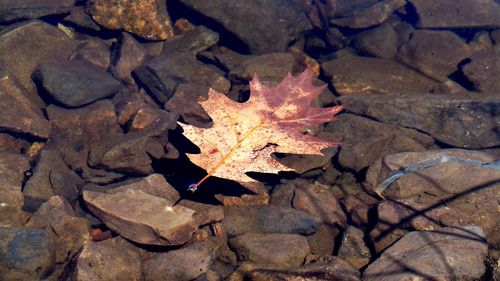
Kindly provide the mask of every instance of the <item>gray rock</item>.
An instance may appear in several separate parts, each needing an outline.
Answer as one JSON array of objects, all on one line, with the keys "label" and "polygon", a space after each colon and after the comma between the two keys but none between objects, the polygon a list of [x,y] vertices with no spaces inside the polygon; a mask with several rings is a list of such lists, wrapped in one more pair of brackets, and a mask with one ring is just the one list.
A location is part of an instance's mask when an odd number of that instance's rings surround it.
[{"label": "gray rock", "polygon": [[383,253],[380,257],[368,266],[363,275],[363,280],[369,281],[380,280],[388,281],[395,280],[419,280],[423,279],[444,280],[475,280],[481,277],[485,272],[484,260],[487,254],[487,247],[482,229],[476,226],[465,226],[456,228],[449,227],[436,229],[435,231],[424,231],[412,232],[406,235]]},{"label": "gray rock", "polygon": [[303,33],[308,30],[313,29],[304,13],[302,12],[299,4],[295,1],[277,0],[279,1],[261,0],[251,2],[240,0],[228,2],[223,5],[217,2],[212,2],[200,0],[182,0],[181,3],[221,24],[226,29],[237,37],[248,48],[251,53],[260,54],[285,51],[288,44],[296,39]]},{"label": "gray rock", "polygon": [[292,72],[295,62],[294,57],[289,53],[273,53],[257,56],[253,56],[246,58],[239,64],[230,70],[228,77],[233,81],[250,81],[256,73],[262,82],[271,86],[274,86],[281,82],[286,76],[288,74]]},{"label": "gray rock", "polygon": [[113,63],[111,66],[111,72],[116,78],[121,80],[131,85],[136,84],[131,74],[133,70],[141,65],[145,62],[146,58],[146,52],[143,46],[133,38],[133,36],[125,32],[123,32],[120,39],[118,47],[114,50],[113,55],[114,58]]},{"label": "gray rock", "polygon": [[140,190],[128,189],[113,194],[109,194],[91,191],[83,191],[83,198],[90,211],[104,222],[108,227],[122,236],[138,243],[150,245],[180,245],[190,240],[191,236],[198,227],[194,219],[194,211],[185,207],[179,206],[171,206],[176,202],[171,202],[163,198],[152,195]]},{"label": "gray rock", "polygon": [[458,147],[471,148],[486,148],[500,145],[497,129],[500,115],[500,100],[496,94],[484,94],[480,96],[469,94],[457,94],[451,95],[443,95],[423,94],[419,95],[405,94],[397,96],[373,95],[354,95],[341,97],[341,102],[349,104],[349,111],[370,117],[385,123],[389,123],[419,130],[428,134],[443,143]]},{"label": "gray rock", "polygon": [[114,79],[111,75],[101,68],[97,66],[81,60],[77,61],[53,61],[42,63],[35,74],[35,78],[48,93],[53,98],[57,101],[67,106],[74,107],[78,107],[115,94],[122,86],[120,82]]},{"label": "gray rock", "polygon": [[169,184],[161,174],[153,174],[146,177],[132,180],[124,182],[121,182],[101,187],[94,191],[105,190],[109,194],[114,194],[122,192],[129,190],[139,190],[154,196],[160,197],[165,199],[171,202],[176,202],[181,198],[178,192],[173,186]]},{"label": "gray rock", "polygon": [[70,60],[75,60],[76,61],[80,60],[85,61],[100,67],[105,70],[109,67],[110,63],[110,52],[108,44],[103,40],[96,38],[93,38],[86,40],[79,44],[73,53],[70,57]]},{"label": "gray rock", "polygon": [[[500,6],[498,2],[493,0],[482,0],[474,1],[460,0],[456,1],[452,0],[441,0],[436,2],[432,2],[424,0],[408,0],[415,8],[419,18],[418,26],[422,28],[495,28],[500,27]],[[450,8],[452,4],[453,9]]]},{"label": "gray rock", "polygon": [[260,205],[262,206],[244,207],[225,207],[225,217],[223,224],[226,234],[230,237],[242,234],[246,232],[276,233],[293,234],[313,234],[318,228],[320,223],[317,219],[302,211],[293,209],[288,207],[278,207],[270,205]]},{"label": "gray rock", "polygon": [[96,31],[100,31],[101,30],[99,26],[92,20],[91,16],[86,13],[85,11],[85,7],[81,6],[75,6],[70,10],[70,14],[64,18],[65,23],[66,22],[70,24],[68,25],[75,25],[79,27],[85,28]]},{"label": "gray rock", "polygon": [[0,3],[0,22],[4,22],[16,20],[21,19],[31,19],[38,18],[43,16],[67,13],[74,5],[76,0],[42,0],[44,1],[36,0],[17,1],[15,0],[5,0]]},{"label": "gray rock", "polygon": [[344,27],[347,27],[355,29],[366,28],[380,24],[392,15],[394,11],[400,8],[406,4],[406,0],[384,0],[379,2],[368,8],[360,10],[355,10],[352,15],[347,17],[341,18],[335,18],[330,20],[330,23]]},{"label": "gray rock", "polygon": [[53,244],[44,230],[40,229],[27,229],[4,227],[0,227],[0,280],[7,280],[37,281],[51,272],[54,266],[55,261],[55,257]]},{"label": "gray rock", "polygon": [[230,247],[234,249],[237,254],[240,261],[250,261],[260,265],[273,266],[280,268],[298,267],[303,264],[305,257],[311,252],[306,238],[300,235],[292,234],[273,234],[247,233],[235,237],[229,240]]}]

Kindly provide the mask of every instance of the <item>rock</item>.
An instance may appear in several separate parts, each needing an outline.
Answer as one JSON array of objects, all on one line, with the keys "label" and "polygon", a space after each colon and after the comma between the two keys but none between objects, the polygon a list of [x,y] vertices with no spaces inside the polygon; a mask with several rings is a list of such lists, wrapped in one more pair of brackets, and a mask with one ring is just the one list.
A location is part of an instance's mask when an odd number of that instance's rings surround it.
[{"label": "rock", "polygon": [[68,202],[62,197],[58,196],[54,196],[40,207],[33,215],[24,227],[31,228],[42,228],[46,230],[48,236],[54,243],[56,263],[61,264],[68,262],[83,246],[92,240],[90,233],[90,222],[84,218],[77,217]]},{"label": "rock", "polygon": [[[387,155],[397,152],[410,151],[423,151],[430,148],[435,148],[433,139],[427,135],[411,129],[407,129],[400,126],[390,125],[352,114],[341,114],[336,117],[335,121],[328,123],[324,130],[318,136],[339,141],[346,145],[341,146],[338,156],[339,163],[342,167],[351,169],[356,171],[360,171],[369,166],[376,160]],[[372,148],[377,146],[377,150]],[[351,110],[351,105],[348,109]]]},{"label": "rock", "polygon": [[432,80],[405,66],[391,60],[354,56],[344,56],[324,63],[321,66],[325,73],[330,79],[337,93],[344,95],[368,93],[372,93],[393,94],[411,92],[423,93],[439,91],[439,84]]},{"label": "rock", "polygon": [[145,62],[146,58],[146,52],[143,46],[132,37],[129,33],[123,32],[120,38],[119,42],[119,46],[114,50],[113,55],[114,60],[111,66],[111,72],[116,78],[121,80],[131,85],[136,84],[131,74],[133,70],[141,65]]},{"label": "rock", "polygon": [[224,207],[219,205],[204,204],[204,203],[184,199],[178,203],[180,205],[186,207],[195,211],[194,217],[197,225],[207,225],[212,223],[219,222],[224,220]]},{"label": "rock", "polygon": [[[2,113],[0,116],[0,129],[9,131],[15,133],[27,134],[39,138],[48,138],[50,131],[50,124],[44,117],[42,112],[34,102],[30,100],[26,92],[22,90],[13,76],[3,69],[0,69],[0,110]],[[2,40],[0,35],[0,49]]]},{"label": "rock", "polygon": [[227,246],[223,240],[213,237],[202,241],[191,244],[180,249],[157,254],[144,262],[142,267],[145,281],[187,281],[195,279],[208,272],[214,265],[218,263],[218,259],[225,257],[233,260],[234,264],[236,257],[232,253],[232,258],[223,252],[225,248],[227,252]]},{"label": "rock", "polygon": [[119,237],[114,238],[95,243],[90,243],[86,244],[76,260],[76,264],[70,280],[83,281],[100,280],[105,281],[120,280],[141,281],[141,254],[139,250],[127,241]]},{"label": "rock", "polygon": [[228,77],[233,81],[248,81],[252,79],[254,75],[258,75],[259,79],[266,84],[271,86],[275,86],[285,78],[288,74],[292,72],[295,62],[294,57],[288,53],[273,53],[257,56],[252,56],[245,59],[239,64],[230,70]]},{"label": "rock", "polygon": [[40,152],[38,162],[33,171],[33,175],[28,180],[24,186],[23,193],[26,199],[25,207],[27,210],[34,211],[43,203],[55,195],[59,195],[66,199],[70,204],[74,204],[78,200],[84,181],[66,165],[57,150],[49,149],[45,149]]},{"label": "rock", "polygon": [[36,0],[18,1],[12,0],[1,1],[0,8],[0,22],[5,22],[17,20],[22,19],[31,19],[38,18],[43,16],[61,14],[67,13],[75,4],[75,0],[44,0],[42,1]]},{"label": "rock", "polygon": [[110,52],[108,44],[104,41],[96,38],[91,38],[93,39],[86,40],[78,46],[70,57],[70,60],[75,61],[82,60],[90,63],[100,67],[105,70],[109,67],[110,63]]},{"label": "rock", "polygon": [[27,140],[19,138],[17,138],[7,133],[0,133],[0,152],[22,153],[23,151],[27,151],[30,145],[30,144]]},{"label": "rock", "polygon": [[55,259],[53,243],[43,229],[27,229],[4,227],[0,227],[0,279],[5,280],[20,280],[33,281],[40,280],[51,272],[54,266]]},{"label": "rock", "polygon": [[471,54],[470,49],[464,40],[454,33],[450,31],[420,30],[416,30],[411,33],[410,39],[400,47],[398,51],[397,60],[417,69],[428,76],[443,82],[447,80],[449,75],[458,70],[458,65]]},{"label": "rock", "polygon": [[29,160],[26,156],[20,154],[16,154],[7,152],[0,152],[0,181],[2,185],[11,186],[21,186],[25,177],[25,173],[31,168]]},{"label": "rock", "polygon": [[413,128],[430,135],[437,140],[451,146],[469,148],[484,148],[498,146],[500,141],[496,132],[496,128],[500,114],[498,110],[500,101],[496,94],[484,94],[480,96],[469,94],[457,94],[451,95],[435,95],[431,94],[413,95],[402,95],[389,97],[382,95],[353,95],[341,97],[341,102],[349,104],[349,111],[366,116],[385,123],[394,124],[409,128]]},{"label": "rock", "polygon": [[244,207],[225,207],[225,218],[223,222],[223,226],[226,234],[230,237],[242,234],[246,232],[276,233],[293,234],[312,234],[319,228],[319,221],[313,217],[302,211],[293,209],[288,207],[278,207],[270,205],[260,205],[262,206]]},{"label": "rock", "polygon": [[484,234],[481,228],[476,226],[466,226],[458,228],[445,227],[432,231],[424,231],[412,232],[406,235],[383,253],[380,257],[368,266],[363,275],[363,279],[368,281],[377,280],[415,280],[424,278],[438,280],[474,280],[480,278],[485,272],[484,262],[487,252],[487,246],[484,240]]},{"label": "rock", "polygon": [[24,203],[24,199],[23,195],[21,191],[21,186],[10,186],[7,184],[2,184],[0,187],[0,227],[21,227],[24,222],[24,214],[22,208]]},{"label": "rock", "polygon": [[308,235],[306,237],[312,253],[314,255],[323,256],[332,255],[334,251],[337,237],[340,232],[339,227],[322,224],[314,234]]},{"label": "rock", "polygon": [[180,198],[178,191],[166,181],[164,177],[160,174],[153,174],[146,177],[118,183],[98,187],[99,190],[105,189],[106,193],[110,194],[114,194],[122,192],[129,190],[133,190],[142,191],[151,195],[163,198],[171,202],[177,202]]},{"label": "rock", "polygon": [[81,61],[52,61],[41,64],[36,73],[35,78],[49,95],[57,101],[67,106],[74,107],[78,107],[115,94],[121,87],[120,83],[104,70],[97,66],[80,60]]},{"label": "rock", "polygon": [[64,18],[64,21],[70,25],[73,25],[79,27],[84,28],[95,31],[100,31],[101,29],[85,11],[85,7],[81,6],[75,6],[70,10],[70,14]]},{"label": "rock", "polygon": [[[500,27],[500,6],[497,1],[489,0],[471,1],[463,0],[455,1],[447,0],[443,0],[433,3],[423,0],[408,0],[415,7],[419,20],[417,24],[420,28],[476,28],[496,28]],[[450,9],[450,4],[453,4],[454,9]]]},{"label": "rock", "polygon": [[500,52],[497,54],[493,48],[489,48],[475,53],[469,58],[472,60],[461,68],[466,78],[471,81],[476,91],[488,93],[500,91],[500,79],[496,78],[500,76]]},{"label": "rock", "polygon": [[300,266],[304,262],[304,258],[311,252],[306,238],[302,236],[294,234],[271,234],[247,233],[235,237],[229,240],[229,244],[236,252],[240,261],[250,261],[260,265],[273,266],[281,268],[294,267]]},{"label": "rock", "polygon": [[100,25],[106,28],[114,30],[123,29],[148,40],[164,40],[173,36],[173,29],[166,7],[166,0],[149,0],[138,2],[132,2],[124,0],[113,1],[109,0],[90,0],[88,10],[94,20]]},{"label": "rock", "polygon": [[178,245],[187,242],[198,226],[195,224],[194,215],[194,211],[185,207],[179,206],[171,207],[176,202],[171,202],[163,198],[151,195],[141,190],[128,189],[123,191],[111,194],[89,191],[84,191],[83,194],[84,201],[93,214],[100,218],[108,227],[122,236],[138,243],[149,245]]},{"label": "rock", "polygon": [[[33,72],[38,66],[41,63],[48,60],[64,60],[68,58],[76,46],[76,42],[70,38],[62,31],[50,25],[34,19],[33,21],[23,22],[11,26],[0,33],[0,65],[3,65],[18,82],[22,88],[27,90],[30,98],[37,106],[44,107],[46,106],[37,94],[36,87],[31,78]],[[26,111],[17,111],[21,113]],[[22,63],[18,62],[22,59]]]},{"label": "rock", "polygon": [[411,229],[409,220],[417,216],[412,208],[404,205],[398,202],[394,202],[390,200],[383,200],[377,207],[377,212],[378,220],[376,225],[371,231],[369,235],[374,247],[376,253],[380,253],[389,246],[402,237]]},{"label": "rock", "polygon": [[364,241],[364,235],[363,231],[357,228],[352,226],[348,226],[344,232],[342,237],[342,241],[338,253],[338,257],[348,262],[353,266],[358,269],[360,269],[370,262],[371,255],[370,250],[366,245]]},{"label": "rock", "polygon": [[356,29],[366,28],[380,24],[386,20],[390,16],[394,13],[394,11],[402,7],[406,4],[406,0],[385,0],[379,2],[368,8],[360,10],[355,10],[352,16],[341,18],[335,18],[330,20],[330,23],[344,27]]},{"label": "rock", "polygon": [[251,2],[240,0],[228,2],[223,5],[216,2],[209,2],[201,0],[182,0],[181,3],[222,25],[227,31],[235,35],[238,41],[233,40],[232,44],[239,44],[247,48],[252,54],[262,54],[276,52],[283,52],[290,43],[298,38],[303,33],[313,28],[302,11],[299,3],[295,1],[277,0],[279,1],[261,0]]}]

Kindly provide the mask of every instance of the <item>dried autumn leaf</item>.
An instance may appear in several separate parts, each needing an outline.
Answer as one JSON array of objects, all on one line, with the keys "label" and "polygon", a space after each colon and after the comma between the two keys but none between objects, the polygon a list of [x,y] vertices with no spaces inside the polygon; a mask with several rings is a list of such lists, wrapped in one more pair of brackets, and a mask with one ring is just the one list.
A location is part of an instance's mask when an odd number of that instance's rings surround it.
[{"label": "dried autumn leaf", "polygon": [[188,154],[189,160],[208,171],[207,176],[191,186],[189,190],[193,191],[210,176],[214,176],[236,181],[245,186],[252,186],[257,182],[244,173],[249,172],[273,173],[292,170],[274,159],[271,154],[275,152],[297,154],[321,154],[322,149],[339,144],[331,141],[322,140],[310,135],[300,133],[304,128],[330,121],[335,114],[342,110],[341,106],[325,108],[312,107],[311,103],[324,88],[312,85],[312,71],[308,69],[296,78],[289,74],[277,87],[268,87],[262,84],[256,74],[250,83],[251,97],[246,103],[239,103],[230,99],[223,94],[211,89],[208,94],[208,99],[200,103],[213,120],[213,126],[209,128],[199,128],[191,125],[183,124],[184,135],[200,148],[201,154]]}]

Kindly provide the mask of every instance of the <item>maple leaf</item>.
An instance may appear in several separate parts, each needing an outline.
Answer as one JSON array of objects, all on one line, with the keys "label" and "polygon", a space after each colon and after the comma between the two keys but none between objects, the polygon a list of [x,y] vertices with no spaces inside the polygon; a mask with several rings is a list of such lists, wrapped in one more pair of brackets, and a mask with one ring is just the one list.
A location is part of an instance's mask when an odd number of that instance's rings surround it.
[{"label": "maple leaf", "polygon": [[292,170],[277,161],[270,155],[275,152],[295,154],[321,154],[322,149],[340,144],[335,142],[320,139],[313,136],[301,133],[304,128],[331,121],[334,115],[344,108],[340,106],[325,108],[312,107],[311,103],[323,90],[325,86],[319,87],[312,85],[312,72],[309,68],[296,78],[289,73],[280,84],[275,87],[269,87],[262,84],[255,74],[250,83],[250,99],[244,103],[235,102],[223,94],[210,88],[208,95],[208,99],[200,102],[202,106],[211,117],[213,121],[213,126],[209,128],[201,128],[186,124],[182,124],[184,135],[200,148],[201,154],[188,154],[189,160],[208,171],[207,175],[196,183],[190,186],[189,190],[195,191],[201,183],[211,176],[219,177],[236,181],[247,187],[258,182],[244,173],[249,172],[274,173]]}]

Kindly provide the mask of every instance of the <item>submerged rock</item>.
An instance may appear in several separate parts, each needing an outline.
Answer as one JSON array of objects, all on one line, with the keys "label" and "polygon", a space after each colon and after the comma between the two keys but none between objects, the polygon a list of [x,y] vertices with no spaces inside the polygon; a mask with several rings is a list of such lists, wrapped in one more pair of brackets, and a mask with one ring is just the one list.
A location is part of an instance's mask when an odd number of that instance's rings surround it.
[{"label": "submerged rock", "polygon": [[76,0],[26,0],[22,1],[12,0],[5,0],[0,3],[0,22],[5,22],[17,20],[22,19],[31,19],[38,18],[44,16],[50,15],[63,14],[69,12],[71,8],[75,5]]},{"label": "submerged rock", "polygon": [[386,20],[394,11],[400,8],[406,4],[406,0],[383,0],[367,8],[353,11],[353,15],[347,17],[341,18],[334,18],[330,20],[330,23],[344,27],[347,27],[355,29],[366,28],[380,24]]}]

